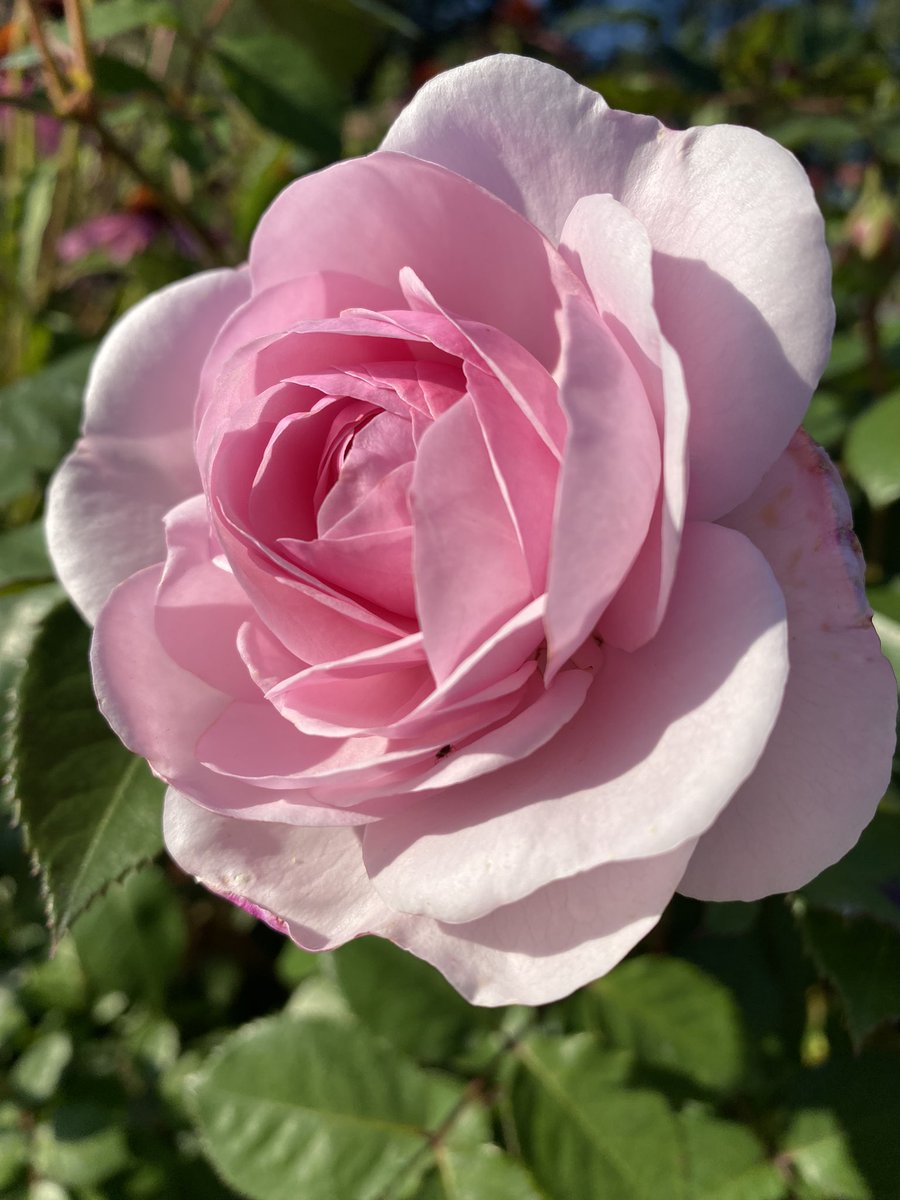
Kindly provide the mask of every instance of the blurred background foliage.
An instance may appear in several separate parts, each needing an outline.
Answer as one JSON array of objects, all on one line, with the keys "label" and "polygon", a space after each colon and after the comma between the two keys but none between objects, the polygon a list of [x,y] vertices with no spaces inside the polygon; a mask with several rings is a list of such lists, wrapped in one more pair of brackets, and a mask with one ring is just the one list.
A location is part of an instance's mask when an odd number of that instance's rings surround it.
[{"label": "blurred background foliage", "polygon": [[[831,361],[805,423],[843,470],[868,562],[870,596],[887,653],[900,673],[900,4],[893,0],[746,3],[734,0],[333,0],[3,0],[0,12],[0,684],[5,817],[0,824],[0,1195],[22,1200],[211,1200],[235,1196],[282,1200],[900,1200],[900,791],[892,791],[854,852],[798,894],[754,904],[706,905],[678,898],[656,929],[611,976],[546,1009],[472,1010],[427,966],[371,938],[324,956],[305,955],[253,918],[207,895],[159,857],[159,786],[107,731],[95,708],[86,666],[88,634],[52,582],[40,525],[44,486],[76,434],[82,385],[97,341],[120,313],[160,285],[213,263],[240,263],[259,215],[287,181],[340,157],[369,152],[416,88],[442,69],[499,50],[541,57],[562,66],[617,106],[654,114],[670,124],[747,123],[778,139],[802,159],[827,219],[838,321]],[[54,79],[41,70],[33,17],[59,69]]]}]

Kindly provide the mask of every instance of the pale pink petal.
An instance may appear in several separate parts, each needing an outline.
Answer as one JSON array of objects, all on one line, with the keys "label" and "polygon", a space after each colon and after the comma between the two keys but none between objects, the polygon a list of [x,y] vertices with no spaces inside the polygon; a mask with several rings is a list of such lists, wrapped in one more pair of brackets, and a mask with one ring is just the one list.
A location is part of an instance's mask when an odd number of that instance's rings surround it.
[{"label": "pale pink petal", "polygon": [[[524,759],[552,740],[582,706],[592,680],[591,671],[572,668],[562,671],[548,688],[534,672],[523,676],[513,715],[502,715],[497,724],[476,736],[467,736],[460,746],[438,738],[420,761],[408,760],[408,770],[400,757],[396,758],[402,769],[395,773],[385,773],[381,782],[367,777],[365,787],[354,791],[338,788],[336,781],[330,781],[327,793],[321,793],[329,804],[356,807],[369,813],[395,818],[401,810],[414,804],[432,806],[437,796],[444,797],[460,784]],[[405,746],[407,742],[401,738],[396,745]],[[412,745],[421,745],[421,741],[414,739]]]},{"label": "pale pink petal", "polygon": [[551,547],[546,619],[548,657],[547,674],[550,679],[589,635],[634,562],[645,540],[660,486],[660,441],[643,383],[627,355],[584,302],[574,297],[566,304],[559,398],[568,420],[569,430],[562,466]]},{"label": "pale pink petal", "polygon": [[386,937],[432,963],[472,1004],[547,1004],[612,968],[655,923],[675,889],[691,844],[654,859],[604,866],[577,877],[552,884],[522,901],[469,924],[447,925],[390,911],[372,887],[363,868],[358,839],[352,831],[242,822],[209,813],[170,789],[166,801],[164,828],[167,847],[174,860],[203,884],[289,934],[302,947],[316,951],[330,949],[368,932]]},{"label": "pale pink petal", "polygon": [[[431,343],[463,361],[477,365],[501,383],[511,401],[516,405],[555,458],[559,458],[566,431],[565,419],[559,407],[557,390],[551,375],[528,349],[493,326],[473,321],[453,314],[444,301],[440,303],[411,268],[405,266],[399,274],[404,295],[415,313],[396,315],[399,323],[426,332]],[[560,285],[557,308],[564,298],[581,293],[581,286],[560,258],[553,264]]]},{"label": "pale pink petal", "polygon": [[509,513],[499,490],[472,400],[464,397],[433,424],[421,440],[410,495],[414,526],[414,577],[419,618],[431,667],[438,682],[447,676],[467,654],[534,598],[527,568]]},{"label": "pale pink petal", "polygon": [[197,411],[198,423],[204,414],[211,397],[217,377],[232,356],[258,339],[282,332],[303,322],[338,316],[344,309],[363,306],[378,309],[392,306],[396,301],[396,288],[382,288],[353,274],[344,274],[327,269],[297,278],[289,277],[270,289],[261,291],[257,288],[251,298],[248,293],[243,303],[222,326],[204,365]]},{"label": "pale pink petal", "polygon": [[645,225],[653,245],[657,311],[663,332],[681,357],[691,400],[691,510],[694,516],[717,517],[744,499],[791,439],[827,359],[833,320],[829,287],[830,267],[821,218],[803,168],[786,150],[753,130],[720,125],[672,133],[652,118],[609,110],[600,98],[563,73],[537,61],[504,55],[484,59],[440,76],[425,86],[392,126],[383,147],[439,163],[487,189],[531,219],[555,244],[574,205],[584,196],[609,192]]},{"label": "pale pink petal", "polygon": [[[340,467],[339,477],[320,505],[317,516],[317,528],[320,536],[324,536],[331,528],[361,506],[370,511],[369,531],[409,525],[409,514],[404,491],[397,495],[395,486],[386,490],[382,485],[391,477],[397,482],[395,471],[410,464],[415,454],[410,421],[387,412],[379,412],[358,429]],[[389,498],[391,503],[386,511],[381,510]],[[357,522],[356,532],[364,532]],[[378,511],[373,511],[373,504],[378,505]]]},{"label": "pale pink petal", "polygon": [[266,822],[249,822],[208,812],[171,788],[167,794],[164,815],[164,834],[168,852],[180,866],[207,887],[238,903],[246,901],[298,926],[294,937],[310,949],[325,950],[360,935],[386,917],[386,910],[362,871],[358,841],[351,830],[312,829]]},{"label": "pale pink petal", "polygon": [[51,483],[47,499],[47,539],[57,574],[79,610],[92,623],[111,590],[130,574],[165,557],[162,518],[170,507],[200,490],[192,445],[193,410],[203,361],[221,325],[250,292],[247,272],[224,270],[201,273],[156,292],[130,310],[110,331],[96,354],[85,393],[84,435]]},{"label": "pale pink petal", "polygon": [[393,362],[410,354],[405,343],[414,336],[376,314],[363,316],[345,315],[340,318],[304,321],[286,331],[257,339],[232,355],[211,382],[199,408],[195,450],[202,477],[206,479],[210,456],[222,432],[253,428],[272,396],[294,394],[296,406],[279,414],[311,410],[321,398],[321,392],[313,384],[324,375],[333,378],[336,372],[351,371],[382,361]]},{"label": "pale pink petal", "polygon": [[692,524],[685,531],[679,570],[665,619],[656,638],[631,655],[607,646],[586,701],[573,719],[540,750],[519,762],[467,782],[452,779],[452,756],[446,760],[448,790],[396,817],[373,824],[364,845],[367,868],[390,906],[453,921],[471,920],[551,882],[607,862],[660,855],[705,831],[756,764],[776,720],[788,674],[784,601],[764,558],[743,535],[715,526]]},{"label": "pale pink petal", "polygon": [[[349,786],[353,789],[349,801],[342,796],[336,802],[343,809],[364,805],[370,794],[394,781],[401,790],[411,767],[422,771],[433,759],[431,748],[407,742],[391,744],[386,738],[371,736],[345,737],[318,737],[300,731],[271,704],[235,701],[207,728],[196,744],[196,754],[202,765],[229,782],[243,780],[259,789],[304,795],[332,803],[331,791]],[[302,806],[272,814],[271,819],[300,824],[310,823]],[[217,803],[205,806],[226,812],[229,806]]]},{"label": "pale pink petal", "polygon": [[[365,814],[326,807],[302,789],[294,787],[275,792],[254,787],[243,780],[214,773],[200,763],[195,752],[198,739],[232,704],[232,699],[176,664],[165,652],[154,630],[154,607],[162,568],[156,565],[135,574],[116,588],[98,616],[91,652],[94,685],[100,707],[116,734],[132,751],[148,759],[154,772],[201,804],[218,811],[237,812],[251,820],[294,820],[306,824],[348,824],[369,820]],[[271,707],[262,702],[251,707]],[[210,654],[217,648],[209,642]]]},{"label": "pale pink petal", "polygon": [[309,733],[330,735],[340,730],[344,736],[392,724],[400,714],[405,715],[433,685],[425,657],[422,634],[415,634],[379,648],[337,661],[308,668],[278,683],[267,692],[267,697],[297,728]]},{"label": "pale pink petal", "polygon": [[578,202],[567,219],[562,235],[562,252],[585,279],[604,322],[627,353],[642,382],[657,425],[662,451],[662,486],[656,498],[649,533],[633,567],[603,615],[599,631],[605,639],[626,650],[636,649],[654,635],[661,622],[674,577],[687,497],[688,477],[687,444],[689,407],[681,364],[674,350],[661,333],[654,306],[651,246],[645,229],[610,195],[586,197]]},{"label": "pale pink petal", "polygon": [[255,616],[246,596],[225,563],[213,561],[221,554],[211,534],[205,497],[197,496],[181,504],[167,514],[165,521],[168,554],[159,586],[154,614],[156,632],[165,650],[177,664],[227,695],[253,700],[260,698],[260,692],[238,651],[237,640],[239,629]]},{"label": "pale pink petal", "polygon": [[400,270],[410,266],[453,312],[496,326],[520,342],[545,365],[554,365],[559,351],[553,315],[558,301],[551,270],[556,254],[530,223],[494,196],[453,173],[405,155],[377,153],[366,158],[347,161],[301,179],[283,191],[260,221],[250,249],[250,269],[255,290],[324,269],[350,272],[387,287],[396,286]]},{"label": "pale pink petal", "polygon": [[[396,531],[410,526],[409,490],[414,472],[414,463],[410,461],[390,471],[377,480],[367,492],[359,494],[359,501],[356,506],[337,518],[334,524],[320,529],[320,536],[326,539],[337,539],[357,535],[374,530],[387,531]],[[353,502],[355,488],[349,488],[340,495],[340,501]],[[329,511],[326,520],[340,513],[340,505],[337,498],[334,505]],[[319,515],[321,521],[322,511],[320,507]]]},{"label": "pale pink petal", "polygon": [[788,615],[790,674],[779,720],[758,766],[710,830],[700,840],[680,890],[703,899],[746,900],[799,887],[846,853],[871,819],[890,778],[895,732],[896,686],[890,666],[880,653],[863,587],[863,569],[844,488],[825,454],[801,432],[753,495],[723,521],[748,536],[766,556],[786,597]]},{"label": "pale pink petal", "polygon": [[279,539],[279,545],[293,562],[297,563],[309,576],[360,600],[363,605],[413,621],[416,614],[416,596],[412,574],[412,530],[409,526],[344,537],[329,537],[308,541],[287,538]]},{"label": "pale pink petal", "polygon": [[512,1004],[541,1005],[556,1001],[612,969],[642,937],[656,925],[676,887],[694,842],[689,842],[661,856],[603,865],[570,878],[556,880],[517,902],[501,907],[477,920],[461,924],[438,923],[427,918],[397,915],[373,932],[382,933],[436,967],[473,1004],[491,1006]]},{"label": "pale pink petal", "polygon": [[[265,426],[224,437],[212,460],[210,473],[213,521],[217,535],[231,567],[257,613],[288,650],[306,663],[329,661],[383,643],[409,631],[409,621],[399,617],[387,619],[303,570],[282,548],[256,536],[250,527],[245,501],[270,432]],[[321,417],[326,426],[330,426],[329,410],[308,414],[310,421]],[[278,520],[280,510],[276,504],[270,514]],[[310,526],[314,529],[314,514],[308,513]],[[307,494],[313,481],[306,480]],[[318,430],[323,439],[328,430]]]}]

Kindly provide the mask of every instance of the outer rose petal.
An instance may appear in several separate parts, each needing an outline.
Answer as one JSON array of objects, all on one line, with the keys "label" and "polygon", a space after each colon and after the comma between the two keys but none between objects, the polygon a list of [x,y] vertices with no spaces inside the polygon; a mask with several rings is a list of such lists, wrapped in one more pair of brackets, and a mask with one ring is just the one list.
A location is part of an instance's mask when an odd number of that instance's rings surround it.
[{"label": "outer rose petal", "polygon": [[609,862],[660,855],[705,831],[754,767],[775,724],[788,667],[783,600],[766,562],[745,537],[717,526],[691,525],[685,531],[680,566],[665,619],[655,639],[631,655],[606,646],[604,660],[580,710],[543,748],[483,778],[454,780],[454,769],[465,770],[465,753],[442,764],[443,793],[368,828],[363,842],[367,870],[387,903],[393,908],[455,922],[468,921],[525,896],[548,883]]},{"label": "outer rose petal", "polygon": [[354,832],[246,823],[208,813],[171,789],[167,795],[164,828],[167,847],[173,858],[203,884],[262,917],[307,949],[324,950],[369,932],[387,937],[435,965],[470,1002],[486,1005],[550,1003],[610,969],[654,925],[673,892],[693,842],[654,859],[605,866],[572,879],[556,882],[522,901],[468,924],[447,925],[390,911],[372,887],[363,868],[358,839]]},{"label": "outer rose petal", "polygon": [[532,220],[555,243],[574,204],[584,196],[609,192],[646,226],[655,251],[656,308],[663,331],[682,359],[691,403],[691,514],[715,519],[745,499],[797,429],[828,354],[834,314],[829,289],[830,267],[821,218],[804,171],[790,153],[755,131],[725,125],[671,132],[653,118],[610,110],[600,98],[551,66],[511,56],[494,56],[441,75],[425,86],[394,123],[382,146],[442,164],[488,189]]},{"label": "outer rose petal", "polygon": [[[162,565],[148,568],[128,578],[116,588],[98,616],[91,656],[94,684],[101,710],[115,732],[129,749],[147,758],[155,772],[201,803],[220,811],[237,812],[249,821],[296,820],[311,825],[326,824],[345,825],[367,820],[367,816],[323,806],[300,787],[266,791],[240,779],[215,773],[197,759],[197,740],[233,703],[230,697],[179,666],[168,656],[156,635],[154,621],[157,591],[162,572]],[[263,700],[253,710],[272,711]],[[210,641],[209,652],[214,655],[219,649]]]},{"label": "outer rose petal", "polygon": [[162,517],[172,506],[199,491],[200,483],[192,448],[193,408],[204,358],[225,320],[249,296],[249,277],[245,271],[218,270],[201,273],[160,290],[136,305],[114,326],[97,351],[86,390],[83,437],[54,478],[47,499],[47,539],[58,576],[81,613],[92,623],[108,595],[125,577],[165,557]]},{"label": "outer rose petal", "polygon": [[722,522],[745,533],[766,556],[785,595],[788,611],[790,674],[779,720],[758,766],[710,830],[701,838],[680,889],[686,894],[709,900],[749,900],[799,887],[847,852],[871,819],[890,778],[895,732],[896,686],[890,666],[881,654],[862,584],[863,573],[845,491],[828,457],[801,432],[751,497]]}]

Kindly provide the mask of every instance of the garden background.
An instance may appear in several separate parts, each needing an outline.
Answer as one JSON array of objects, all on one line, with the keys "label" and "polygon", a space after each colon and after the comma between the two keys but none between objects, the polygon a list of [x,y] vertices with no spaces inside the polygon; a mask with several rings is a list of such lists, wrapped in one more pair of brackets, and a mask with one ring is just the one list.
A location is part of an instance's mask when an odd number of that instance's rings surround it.
[{"label": "garden background", "polygon": [[[733,0],[623,0],[611,4],[536,0],[98,0],[92,3],[6,2],[0,5],[0,669],[3,794],[0,822],[0,1194],[14,1200],[641,1200],[900,1200],[900,789],[889,792],[875,821],[848,857],[798,893],[753,904],[708,905],[677,898],[656,930],[608,977],[547,1008],[471,1009],[429,966],[374,938],[316,957],[187,880],[160,852],[161,786],[120,746],[95,709],[87,665],[88,632],[53,582],[40,527],[45,484],[77,432],[82,385],[97,341],[119,315],[152,289],[214,263],[240,263],[258,216],[287,181],[332,161],[372,150],[414,90],[441,69],[501,50],[554,61],[619,107],[654,114],[675,127],[725,121],[756,126],[801,157],[827,219],[838,321],[832,357],[805,424],[839,463],[853,502],[878,628],[897,672],[900,668],[900,11],[897,0],[752,4]],[[35,14],[58,71],[43,71],[31,21]]]}]

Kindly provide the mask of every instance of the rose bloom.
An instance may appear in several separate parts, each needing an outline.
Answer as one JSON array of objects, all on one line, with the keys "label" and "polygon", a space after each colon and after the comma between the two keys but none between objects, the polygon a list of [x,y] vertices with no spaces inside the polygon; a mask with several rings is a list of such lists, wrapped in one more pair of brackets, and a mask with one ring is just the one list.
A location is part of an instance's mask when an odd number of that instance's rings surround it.
[{"label": "rose bloom", "polygon": [[50,489],[49,540],[62,582],[95,629],[91,662],[101,708],[120,737],[168,783],[164,831],[171,856],[201,882],[316,951],[377,933],[432,963],[478,1004],[547,1003],[610,969],[655,923],[675,891],[707,900],[747,900],[801,885],[848,850],[871,817],[887,782],[894,738],[895,682],[872,630],[846,497],[826,456],[797,428],[828,355],[833,316],[823,224],[803,170],[789,153],[754,131],[724,126],[672,132],[650,118],[615,111],[552,67],[502,55],[443,74],[422,89],[375,153],[300,179],[262,217],[245,268],[202,273],[151,296],[119,321],[99,350],[87,389],[84,435]]}]

